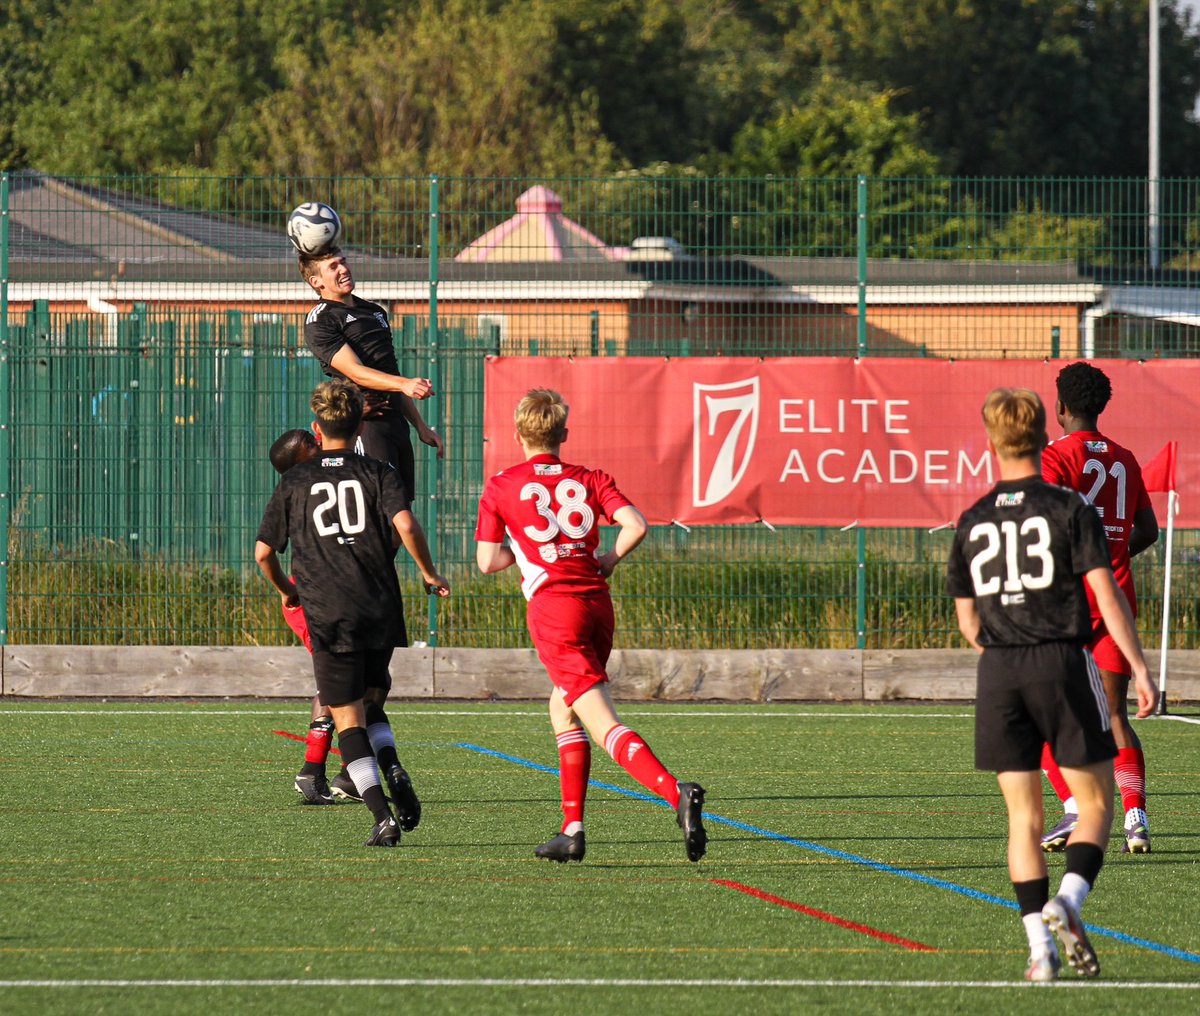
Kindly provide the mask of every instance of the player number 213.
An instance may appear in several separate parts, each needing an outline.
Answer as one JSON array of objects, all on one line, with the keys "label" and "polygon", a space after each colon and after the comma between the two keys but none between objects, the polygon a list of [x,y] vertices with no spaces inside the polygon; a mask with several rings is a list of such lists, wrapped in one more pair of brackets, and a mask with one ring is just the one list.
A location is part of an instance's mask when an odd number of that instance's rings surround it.
[{"label": "player number 213", "polygon": [[[552,499],[551,493],[544,484],[533,482],[526,483],[521,490],[520,496],[522,500],[532,500],[538,514],[545,523],[542,527],[527,526],[523,529],[527,537],[537,542],[548,542],[554,540],[560,533],[569,539],[582,539],[591,531],[595,522],[595,513],[587,501],[587,491],[584,485],[576,480],[568,478],[561,481],[556,485]],[[559,502],[557,509],[552,511],[552,500]]]},{"label": "player number 213", "polygon": [[[1044,589],[1051,585],[1054,577],[1054,561],[1050,551],[1050,532],[1046,520],[1040,516],[1033,516],[1022,521],[1019,526],[1016,521],[1005,521],[998,525],[992,522],[981,522],[972,527],[969,536],[969,543],[983,542],[983,547],[971,557],[970,571],[977,596],[992,595],[1001,591],[1001,577],[997,573],[985,578],[984,568],[997,558],[1003,548],[1004,564],[1003,592],[1008,593]],[[1038,572],[1022,572],[1021,565],[1023,557],[1030,565],[1038,564]]]}]

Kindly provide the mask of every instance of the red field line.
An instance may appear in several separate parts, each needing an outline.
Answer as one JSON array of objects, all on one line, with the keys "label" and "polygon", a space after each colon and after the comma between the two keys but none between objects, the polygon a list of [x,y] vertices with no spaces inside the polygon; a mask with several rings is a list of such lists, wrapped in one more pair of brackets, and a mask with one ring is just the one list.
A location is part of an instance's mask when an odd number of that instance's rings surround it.
[{"label": "red field line", "polygon": [[810,907],[734,881],[722,879],[711,879],[713,883],[727,887],[765,901],[789,908],[826,922],[897,945],[913,951],[932,952],[937,951],[936,947],[904,938],[870,926],[848,920],[818,909]]}]

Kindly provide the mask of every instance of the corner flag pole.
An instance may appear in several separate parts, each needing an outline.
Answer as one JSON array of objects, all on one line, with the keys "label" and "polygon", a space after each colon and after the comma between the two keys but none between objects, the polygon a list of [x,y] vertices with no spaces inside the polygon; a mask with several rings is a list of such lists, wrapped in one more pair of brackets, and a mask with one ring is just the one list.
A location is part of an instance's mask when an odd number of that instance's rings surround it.
[{"label": "corner flag pole", "polygon": [[1159,685],[1160,695],[1158,715],[1166,715],[1168,711],[1166,701],[1168,640],[1171,582],[1174,518],[1178,511],[1178,493],[1171,489],[1168,493],[1163,602],[1162,613],[1162,635],[1160,645]]}]

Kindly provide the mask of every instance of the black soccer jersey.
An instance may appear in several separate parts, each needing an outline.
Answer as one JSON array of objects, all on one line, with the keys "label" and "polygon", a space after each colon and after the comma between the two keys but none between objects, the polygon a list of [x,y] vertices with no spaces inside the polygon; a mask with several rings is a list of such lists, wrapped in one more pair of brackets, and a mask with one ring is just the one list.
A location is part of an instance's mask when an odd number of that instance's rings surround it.
[{"label": "black soccer jersey", "polygon": [[401,595],[393,560],[392,517],[410,505],[393,469],[381,462],[339,449],[324,453],[289,470],[280,481],[264,513],[257,539],[281,553],[292,543],[292,572],[308,622],[314,651],[347,652],[407,645]]},{"label": "black soccer jersey", "polygon": [[[327,377],[349,380],[332,366],[333,357],[348,344],[364,366],[399,377],[400,372],[387,312],[379,305],[352,295],[350,303],[322,301],[315,305],[306,318],[304,333],[306,344],[319,361]],[[396,410],[399,420],[407,425],[395,402],[395,393],[363,393],[367,396],[369,415],[376,414],[386,406]]]},{"label": "black soccer jersey", "polygon": [[961,516],[948,562],[946,589],[955,598],[975,597],[981,623],[978,641],[983,646],[1015,646],[1065,640],[1085,645],[1091,638],[1090,612],[1082,575],[1095,568],[1111,567],[1106,539],[1098,515],[1079,493],[1045,483],[1039,476],[1001,482]]}]

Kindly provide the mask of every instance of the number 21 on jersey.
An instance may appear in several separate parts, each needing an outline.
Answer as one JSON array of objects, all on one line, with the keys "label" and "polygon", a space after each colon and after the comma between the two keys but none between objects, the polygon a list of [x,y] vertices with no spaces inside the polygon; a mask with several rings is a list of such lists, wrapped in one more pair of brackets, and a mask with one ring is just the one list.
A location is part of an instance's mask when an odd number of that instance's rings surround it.
[{"label": "number 21 on jersey", "polygon": [[[595,523],[595,512],[587,502],[587,489],[581,482],[571,478],[565,478],[556,485],[552,498],[550,490],[543,484],[536,482],[528,482],[521,488],[520,499],[533,501],[535,509],[544,524],[540,526],[526,526],[523,531],[528,538],[539,543],[551,542],[560,534],[572,540],[582,539],[591,531]],[[551,510],[553,501],[557,501],[557,509]]]}]

